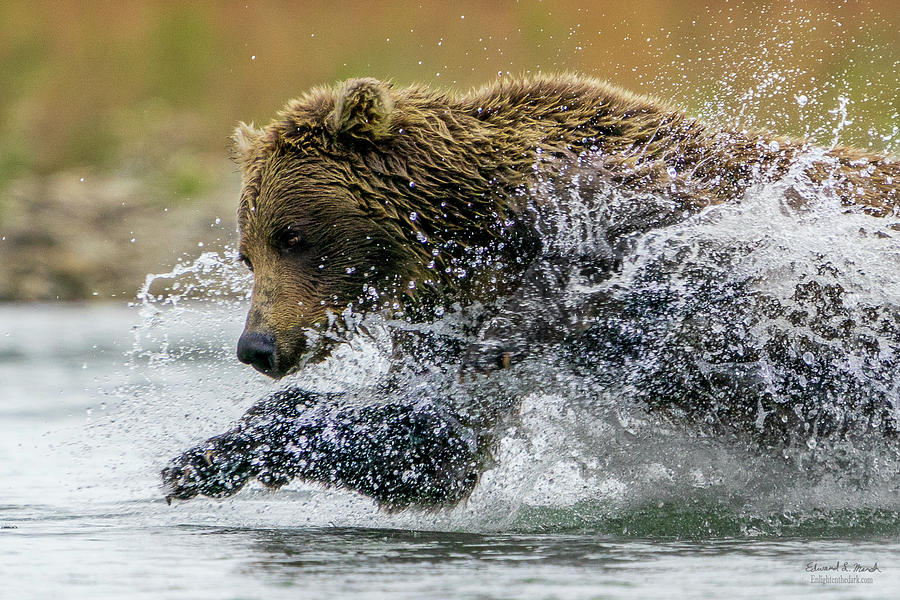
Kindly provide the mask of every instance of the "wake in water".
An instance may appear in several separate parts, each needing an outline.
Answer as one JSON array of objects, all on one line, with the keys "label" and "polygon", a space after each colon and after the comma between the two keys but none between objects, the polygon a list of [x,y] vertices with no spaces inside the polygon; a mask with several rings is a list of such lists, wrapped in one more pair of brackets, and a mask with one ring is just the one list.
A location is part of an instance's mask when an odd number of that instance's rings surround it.
[{"label": "wake in water", "polygon": [[[478,506],[478,494],[507,489],[525,506],[593,502],[605,508],[649,501],[686,503],[692,494],[753,506],[782,501],[795,489],[813,490],[808,505],[827,487],[829,500],[864,493],[867,502],[897,497],[897,351],[896,236],[900,168],[894,159],[836,146],[820,150],[802,141],[707,125],[676,110],[586,77],[536,75],[499,80],[462,95],[359,78],[307,92],[262,130],[241,124],[234,135],[236,160],[242,173],[239,258],[253,273],[253,293],[236,357],[273,379],[295,374],[297,382],[264,397],[226,430],[171,459],[161,474],[167,500],[231,496],[253,480],[276,489],[296,480],[362,493],[387,510]],[[355,346],[375,349],[371,370],[344,361]],[[206,259],[194,273],[204,278],[216,262]],[[321,380],[330,370],[344,385]]]},{"label": "wake in water", "polygon": [[[898,521],[900,470],[897,351],[900,344],[900,221],[845,207],[834,192],[805,180],[803,161],[822,158],[810,155],[779,180],[751,187],[740,201],[686,215],[663,195],[632,192],[610,183],[591,166],[573,166],[533,188],[531,206],[548,241],[514,306],[457,306],[424,323],[377,314],[335,316],[324,334],[346,344],[328,361],[300,372],[290,385],[250,411],[233,430],[202,445],[179,460],[200,475],[192,493],[220,496],[233,493],[252,477],[277,488],[294,477],[352,487],[395,507],[440,504],[465,498],[468,502],[441,517],[451,524],[474,514],[504,516],[498,527],[550,528],[583,527],[639,533],[740,533],[797,531],[802,527],[846,527],[848,520],[882,528]],[[504,352],[517,353],[509,369],[494,369],[492,339],[505,339]],[[150,279],[142,297],[145,312],[162,302],[177,307],[178,289],[158,297],[149,294]],[[210,254],[183,272],[202,273],[230,271]],[[384,462],[402,471],[404,477],[383,479]],[[241,456],[223,469],[214,456]],[[412,453],[405,444],[411,436],[420,440]],[[408,350],[399,360],[393,349],[398,343]]]}]

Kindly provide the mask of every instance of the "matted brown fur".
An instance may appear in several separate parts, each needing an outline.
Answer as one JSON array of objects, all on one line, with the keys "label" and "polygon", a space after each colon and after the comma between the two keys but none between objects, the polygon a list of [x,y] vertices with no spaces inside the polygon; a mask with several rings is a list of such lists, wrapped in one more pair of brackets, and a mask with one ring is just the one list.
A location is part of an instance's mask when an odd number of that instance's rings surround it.
[{"label": "matted brown fur", "polygon": [[278,349],[277,367],[269,374],[282,376],[312,351],[303,330],[325,323],[327,310],[338,311],[366,296],[365,288],[378,289],[380,301],[401,305],[429,294],[452,298],[504,293],[524,266],[516,263],[516,246],[506,247],[505,280],[486,287],[484,277],[459,277],[459,263],[467,249],[491,246],[499,235],[512,235],[509,224],[526,221],[524,193],[538,174],[548,175],[588,151],[611,182],[640,190],[657,191],[679,201],[688,211],[740,198],[749,185],[785,175],[804,153],[822,155],[804,167],[803,175],[813,184],[831,187],[844,203],[878,216],[896,213],[900,204],[900,168],[896,159],[841,147],[820,151],[805,142],[763,133],[717,129],[644,96],[635,95],[598,80],[569,75],[504,78],[463,95],[419,86],[400,88],[372,79],[353,79],[333,87],[317,87],[287,104],[274,121],[260,130],[242,124],[235,134],[235,156],[244,177],[239,213],[241,253],[255,271],[253,298],[246,331],[273,334]]}]

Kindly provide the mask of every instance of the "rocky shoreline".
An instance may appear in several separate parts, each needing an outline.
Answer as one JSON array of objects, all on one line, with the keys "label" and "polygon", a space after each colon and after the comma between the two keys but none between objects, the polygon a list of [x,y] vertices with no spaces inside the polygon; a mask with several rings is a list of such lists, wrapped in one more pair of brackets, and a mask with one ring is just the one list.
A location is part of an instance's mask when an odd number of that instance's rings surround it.
[{"label": "rocky shoreline", "polygon": [[234,243],[239,179],[231,166],[223,166],[221,175],[195,197],[176,196],[137,177],[89,175],[73,172],[16,180],[0,193],[0,301],[10,302],[133,299],[149,273],[166,272],[181,259],[190,259],[207,250],[221,250]]}]

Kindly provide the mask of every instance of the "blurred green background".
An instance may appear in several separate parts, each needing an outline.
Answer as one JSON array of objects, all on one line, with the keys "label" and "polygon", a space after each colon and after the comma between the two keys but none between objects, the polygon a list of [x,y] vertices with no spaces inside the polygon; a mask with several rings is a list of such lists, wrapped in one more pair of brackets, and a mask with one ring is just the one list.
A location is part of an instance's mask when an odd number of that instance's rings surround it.
[{"label": "blurred green background", "polygon": [[[829,144],[837,136],[841,143],[896,153],[900,120],[900,0],[763,2],[671,0],[632,2],[545,1],[367,2],[33,2],[5,0],[0,11],[0,300],[131,299],[149,271],[166,271],[174,262],[232,242],[239,180],[227,158],[227,138],[238,119],[266,123],[284,102],[312,85],[362,75],[462,89],[499,77],[534,71],[573,71],[605,78],[634,90],[650,94],[713,122],[756,126]],[[839,112],[845,98],[847,119]]]}]

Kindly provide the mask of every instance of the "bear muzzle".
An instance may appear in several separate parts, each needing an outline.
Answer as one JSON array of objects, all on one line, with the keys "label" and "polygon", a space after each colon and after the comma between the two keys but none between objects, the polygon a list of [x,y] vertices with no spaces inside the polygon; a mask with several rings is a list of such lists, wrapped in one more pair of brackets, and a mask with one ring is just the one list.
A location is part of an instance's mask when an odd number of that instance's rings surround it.
[{"label": "bear muzzle", "polygon": [[277,369],[278,361],[276,341],[275,336],[269,333],[254,331],[246,331],[240,336],[237,346],[237,358],[243,363],[251,365],[260,372],[270,377],[277,378],[281,376]]}]

